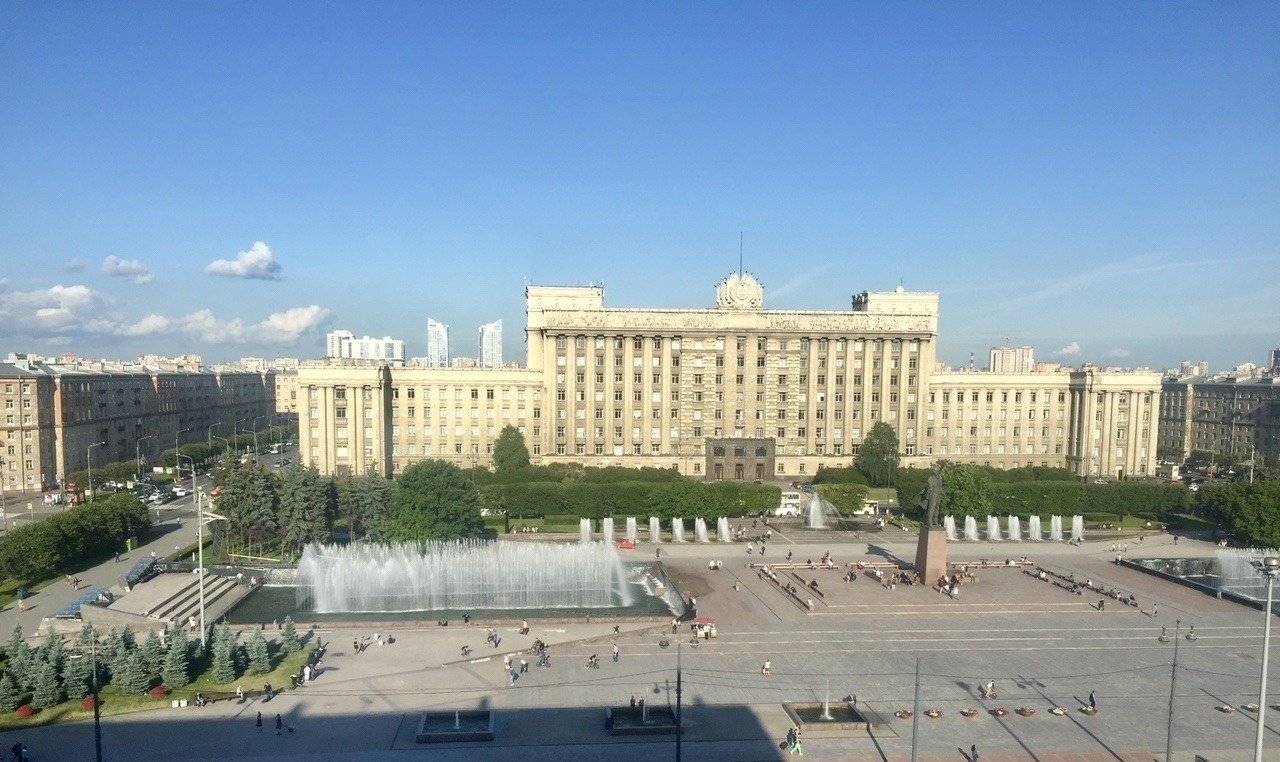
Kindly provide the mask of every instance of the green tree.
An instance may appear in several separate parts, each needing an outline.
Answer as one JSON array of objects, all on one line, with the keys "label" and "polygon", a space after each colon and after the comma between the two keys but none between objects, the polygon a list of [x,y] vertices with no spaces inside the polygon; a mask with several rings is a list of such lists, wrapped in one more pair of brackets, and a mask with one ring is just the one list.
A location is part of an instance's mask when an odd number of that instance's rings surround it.
[{"label": "green tree", "polygon": [[1218,482],[1202,486],[1196,495],[1196,505],[1198,509],[1247,544],[1259,547],[1280,547],[1280,480],[1266,480],[1252,484]]},{"label": "green tree", "polygon": [[248,670],[249,674],[264,674],[270,671],[270,656],[268,644],[261,628],[255,628],[248,640],[246,646],[249,661]]},{"label": "green tree", "polygon": [[5,653],[7,662],[7,669],[19,686],[29,688],[34,679],[34,654],[25,639],[21,625],[15,625],[10,637],[7,642]]},{"label": "green tree", "polygon": [[13,712],[19,705],[22,695],[19,685],[9,673],[5,672],[0,678],[0,711],[7,712]]},{"label": "green tree", "polygon": [[62,675],[64,685],[69,698],[74,699],[79,699],[91,692],[92,661],[91,656],[87,651],[82,651],[76,654],[69,655],[64,664]]},{"label": "green tree", "polygon": [[32,706],[37,709],[41,709],[53,706],[63,701],[65,696],[58,669],[53,662],[42,661],[36,670],[36,676],[32,688]]},{"label": "green tree", "polygon": [[474,484],[453,465],[439,460],[428,460],[408,466],[394,484],[392,501],[394,518],[388,525],[386,535],[388,539],[405,541],[450,540],[480,537],[484,531],[478,495]]},{"label": "green tree", "polygon": [[880,421],[873,426],[860,446],[856,458],[856,465],[867,477],[871,485],[880,487],[893,485],[899,458],[899,443],[896,431],[891,425]]},{"label": "green tree", "polygon": [[291,616],[286,616],[283,623],[280,640],[281,644],[281,648],[284,653],[294,653],[301,649],[302,646],[297,633],[295,623]]},{"label": "green tree", "polygon": [[233,681],[238,677],[236,658],[236,645],[234,636],[226,625],[215,630],[213,641],[213,665],[216,682],[225,684]]},{"label": "green tree", "polygon": [[138,650],[142,658],[142,662],[149,675],[156,675],[160,674],[164,661],[164,646],[156,632],[152,630],[139,646]]},{"label": "green tree", "polygon": [[370,471],[351,481],[348,497],[350,510],[352,539],[354,539],[355,527],[358,523],[367,538],[377,540],[384,539],[389,518],[392,490],[391,483],[383,477]]},{"label": "green tree", "polygon": [[332,513],[330,506],[328,490],[315,469],[295,465],[287,468],[282,475],[279,490],[279,508],[280,520],[283,527],[283,542],[287,547],[296,549],[300,552],[302,547],[311,542],[322,542],[328,539],[332,526]]},{"label": "green tree", "polygon": [[493,460],[496,471],[513,471],[525,468],[530,465],[530,458],[523,436],[516,427],[508,425],[503,427],[494,443],[493,450]]},{"label": "green tree", "polygon": [[978,519],[984,518],[991,512],[993,504],[993,493],[990,475],[983,469],[974,465],[945,462],[941,471],[942,485],[942,497],[939,508],[939,516],[973,516]]},{"label": "green tree", "polygon": [[170,632],[170,642],[160,673],[164,685],[171,689],[181,688],[190,682],[190,654],[189,643],[184,626],[179,625]]},{"label": "green tree", "polygon": [[123,694],[137,694],[146,692],[151,686],[152,681],[143,663],[141,654],[134,648],[128,650],[125,656],[118,660],[119,667],[112,677],[112,682]]}]

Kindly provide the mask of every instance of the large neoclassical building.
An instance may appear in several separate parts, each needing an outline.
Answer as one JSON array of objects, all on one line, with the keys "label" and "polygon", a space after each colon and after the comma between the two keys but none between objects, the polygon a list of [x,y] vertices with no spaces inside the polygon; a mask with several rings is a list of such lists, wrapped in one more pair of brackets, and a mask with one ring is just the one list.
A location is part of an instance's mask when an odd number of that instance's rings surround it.
[{"label": "large neoclassical building", "polygon": [[496,435],[508,424],[522,431],[534,462],[673,468],[697,478],[763,480],[811,476],[822,466],[850,465],[870,427],[882,421],[897,429],[903,465],[925,466],[941,458],[1008,468],[1030,465],[1067,467],[1082,475],[1128,476],[1154,473],[1159,373],[1085,369],[1037,373],[939,372],[936,361],[938,295],[903,291],[858,293],[847,311],[765,310],[763,287],[748,273],[734,273],[717,285],[715,307],[695,309],[634,309],[605,307],[603,287],[527,286],[526,360],[525,368],[436,368],[303,364],[298,377],[302,458],[325,474],[395,473],[419,459],[442,458],[465,466],[488,464]]}]

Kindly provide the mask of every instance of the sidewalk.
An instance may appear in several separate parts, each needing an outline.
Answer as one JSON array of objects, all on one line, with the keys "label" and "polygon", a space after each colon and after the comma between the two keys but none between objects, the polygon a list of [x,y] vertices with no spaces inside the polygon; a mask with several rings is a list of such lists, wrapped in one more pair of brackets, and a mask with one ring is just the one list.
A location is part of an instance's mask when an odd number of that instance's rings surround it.
[{"label": "sidewalk", "polygon": [[[77,597],[88,587],[109,587],[118,583],[135,561],[153,552],[161,558],[195,542],[197,534],[193,512],[186,505],[165,510],[163,521],[153,529],[169,531],[156,532],[151,541],[122,555],[118,563],[111,559],[92,567],[78,571],[74,575],[82,581],[79,591],[74,591],[63,580],[30,594],[25,600],[26,612],[19,612],[16,603],[9,604],[0,613],[0,638],[7,638],[16,624],[20,624],[28,639],[37,632],[43,618],[51,616],[59,609]],[[174,519],[181,520],[181,527],[175,530]]]}]

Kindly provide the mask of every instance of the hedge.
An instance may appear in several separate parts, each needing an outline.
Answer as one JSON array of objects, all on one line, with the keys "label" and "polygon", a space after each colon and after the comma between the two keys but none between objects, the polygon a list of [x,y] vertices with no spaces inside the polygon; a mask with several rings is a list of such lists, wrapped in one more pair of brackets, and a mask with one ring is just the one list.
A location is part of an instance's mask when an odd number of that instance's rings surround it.
[{"label": "hedge", "polygon": [[[996,515],[1082,515],[1092,513],[1103,513],[1121,516],[1131,515],[1164,522],[1175,513],[1185,512],[1192,504],[1192,493],[1177,485],[1140,482],[1113,482],[1105,484],[1086,484],[1077,478],[1069,481],[1052,481],[1030,480],[997,482],[992,485],[992,507],[990,513]],[[898,473],[898,503],[907,513],[914,510],[916,500],[924,488],[929,472],[921,469],[901,469]],[[980,519],[985,518],[985,514],[974,517]]]},{"label": "hedge", "polygon": [[717,518],[721,516],[739,516],[771,510],[779,504],[781,491],[777,486],[731,481],[707,483],[680,478],[661,481],[630,481],[607,483],[579,482],[492,483],[478,487],[482,506],[493,512],[505,511],[512,519],[563,516],[595,518],[610,516]]}]

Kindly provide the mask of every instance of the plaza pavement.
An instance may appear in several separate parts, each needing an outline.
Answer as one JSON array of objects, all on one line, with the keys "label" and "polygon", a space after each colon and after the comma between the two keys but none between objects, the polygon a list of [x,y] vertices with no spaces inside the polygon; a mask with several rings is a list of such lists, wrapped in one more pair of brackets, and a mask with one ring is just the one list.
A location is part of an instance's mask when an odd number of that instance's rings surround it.
[{"label": "plaza pavement", "polygon": [[[974,743],[984,760],[1163,760],[1173,643],[1159,643],[1160,625],[1195,624],[1197,641],[1179,640],[1180,667],[1175,698],[1174,759],[1251,760],[1256,718],[1246,710],[1224,715],[1216,706],[1257,701],[1262,613],[1113,564],[1109,539],[1077,546],[1042,543],[951,543],[952,560],[1030,558],[1050,568],[1134,593],[1144,613],[1112,602],[1100,613],[1094,596],[1077,596],[1013,569],[982,569],[955,601],[925,587],[883,588],[866,576],[846,584],[835,571],[800,571],[802,579],[817,578],[827,597],[808,614],[751,569],[743,544],[664,544],[661,559],[687,595],[697,596],[699,613],[717,618],[719,638],[694,645],[680,637],[685,716],[684,757],[693,760],[775,760],[785,756],[779,745],[789,725],[782,702],[837,700],[850,693],[881,721],[872,732],[805,733],[805,756],[818,759],[911,759],[912,721],[895,718],[894,711],[912,708],[916,657],[920,657],[922,708],[939,707],[941,718],[919,717],[919,760],[963,760]],[[404,760],[646,760],[674,758],[674,738],[632,739],[610,737],[603,730],[604,708],[641,695],[654,707],[674,700],[676,649],[657,645],[670,623],[622,623],[620,662],[610,662],[611,622],[530,622],[534,631],[522,637],[511,622],[502,624],[502,650],[487,646],[481,621],[444,628],[415,624],[392,629],[397,643],[352,654],[351,638],[372,635],[371,627],[320,625],[315,634],[330,644],[321,675],[310,685],[270,701],[157,710],[103,722],[105,758],[115,760]],[[839,564],[914,555],[914,541],[904,533],[828,533],[777,529],[764,561],[817,559],[828,549]],[[483,706],[497,711],[495,742],[423,747],[412,742],[420,711]],[[38,759],[92,759],[91,721],[1,734],[0,748],[20,738]],[[551,644],[552,667],[534,668],[509,687],[499,655],[526,648],[536,636]],[[1213,546],[1157,533],[1130,545],[1129,556],[1212,556]],[[1266,758],[1280,760],[1280,726],[1268,717]],[[1077,710],[1095,690],[1101,711],[1089,718]],[[977,687],[994,679],[1000,700],[981,700]],[[277,711],[295,731],[276,738],[272,724]],[[654,559],[653,545],[641,544],[626,560]],[[64,585],[48,589],[50,599],[72,595]],[[583,666],[592,652],[602,657],[598,671]],[[267,726],[259,737],[253,721],[260,710]],[[1012,712],[1001,720],[987,713],[998,705]],[[1021,705],[1037,710],[1031,718],[1011,713]],[[1055,704],[1070,710],[1064,718],[1049,714]],[[966,706],[981,710],[970,720],[959,713]],[[772,676],[760,674],[764,659],[772,660]],[[712,558],[725,561],[721,571],[707,570]],[[470,659],[459,657],[463,643],[474,649]]]}]

